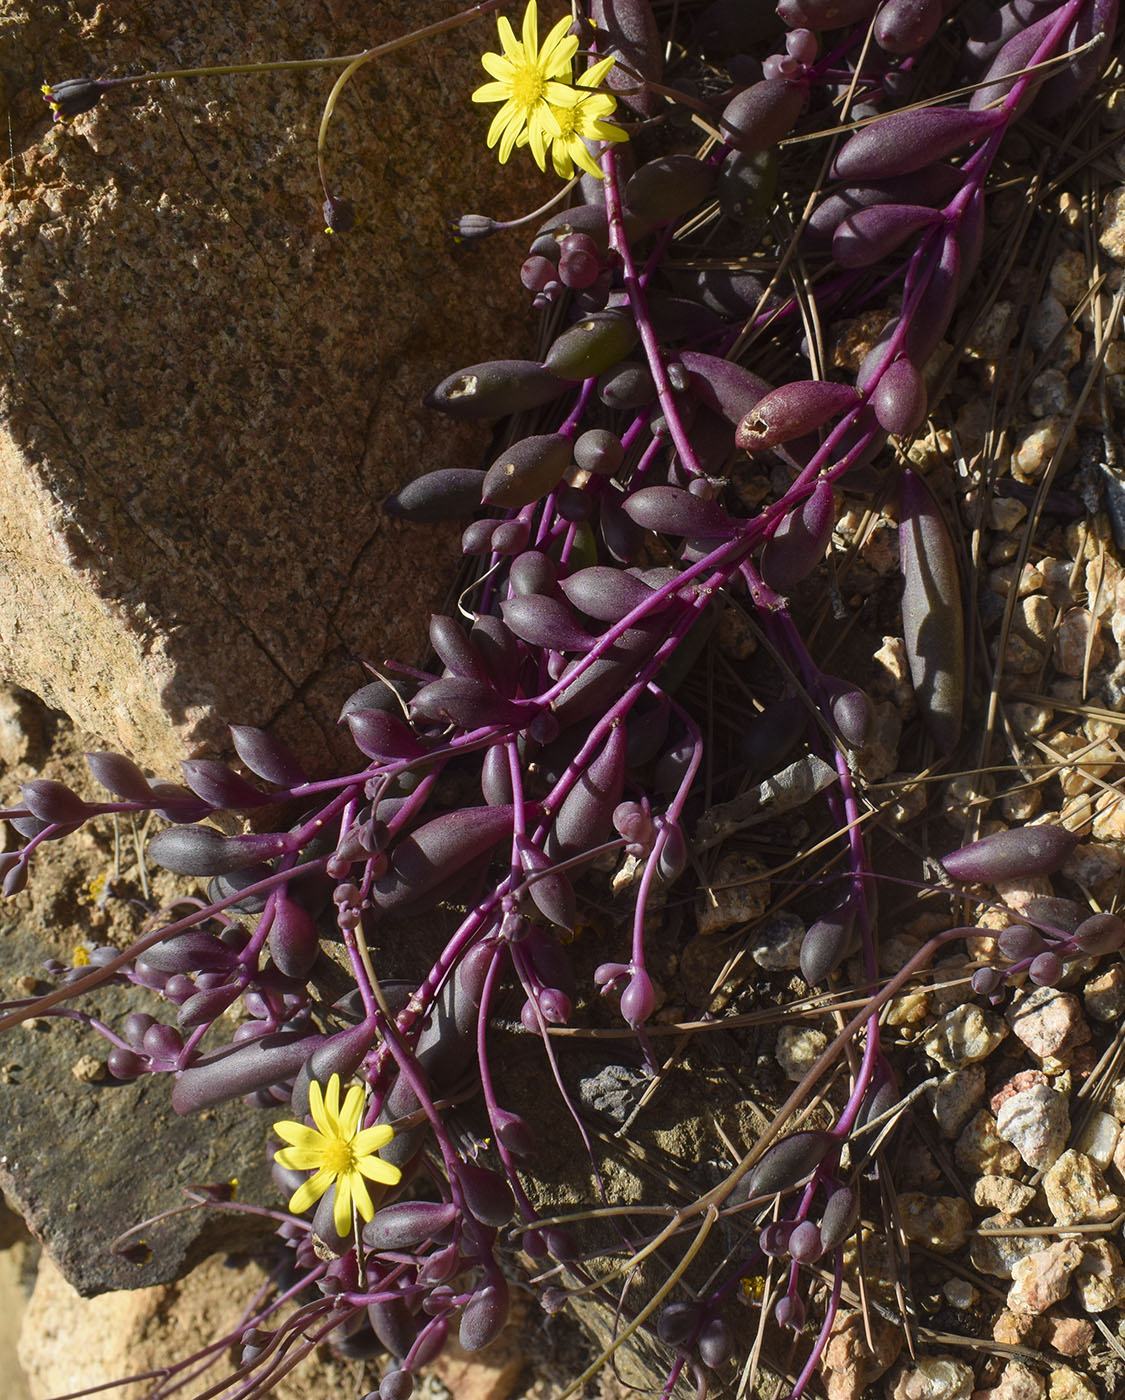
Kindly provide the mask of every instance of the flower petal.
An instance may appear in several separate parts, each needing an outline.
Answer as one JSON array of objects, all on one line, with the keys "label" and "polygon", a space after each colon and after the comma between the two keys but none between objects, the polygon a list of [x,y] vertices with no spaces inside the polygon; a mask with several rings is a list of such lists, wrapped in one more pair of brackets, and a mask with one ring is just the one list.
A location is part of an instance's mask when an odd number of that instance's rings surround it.
[{"label": "flower petal", "polygon": [[487,134],[487,144],[490,148],[495,146],[510,125],[514,125],[518,132],[522,124],[519,109],[513,101],[509,101],[494,115]]},{"label": "flower petal", "polygon": [[577,79],[577,85],[586,88],[596,88],[601,84],[614,65],[615,59],[611,56],[602,59],[587,68]]},{"label": "flower petal", "polygon": [[346,1173],[337,1179],[335,1199],[333,1205],[333,1222],[338,1235],[345,1237],[352,1231],[352,1200],[351,1183],[352,1173]]},{"label": "flower petal", "polygon": [[505,55],[514,63],[520,63],[523,58],[523,50],[516,38],[509,20],[504,16],[499,16],[497,22],[498,34]]},{"label": "flower petal", "polygon": [[360,1216],[365,1221],[370,1221],[374,1214],[374,1206],[366,1182],[358,1172],[351,1172],[348,1178],[353,1200]]},{"label": "flower petal", "polygon": [[301,1147],[324,1146],[324,1141],[322,1134],[315,1129],[294,1121],[285,1120],[273,1124],[273,1130],[277,1136],[287,1143]]},{"label": "flower petal", "polygon": [[354,1137],[352,1144],[353,1152],[357,1158],[365,1157],[387,1145],[394,1138],[394,1131],[389,1125],[379,1124],[362,1130]]},{"label": "flower petal", "polygon": [[398,1167],[378,1157],[369,1156],[357,1161],[357,1170],[369,1179],[387,1185],[396,1185],[401,1179],[402,1173]]},{"label": "flower petal", "polygon": [[325,1115],[324,1110],[324,1097],[322,1088],[318,1081],[311,1080],[309,1086],[309,1102],[310,1112],[318,1129],[323,1131]]},{"label": "flower petal", "polygon": [[565,69],[567,81],[571,78],[570,67],[572,59],[578,48],[578,36],[567,34],[572,22],[569,16],[564,16],[552,29],[544,42],[539,58],[539,64],[546,77],[559,77]]},{"label": "flower petal", "polygon": [[354,1138],[358,1130],[365,1103],[365,1094],[362,1087],[355,1085],[348,1090],[339,1118],[340,1133],[343,1138],[349,1140]]},{"label": "flower petal", "polygon": [[551,81],[546,84],[544,95],[546,102],[551,105],[571,108],[577,105],[584,99],[584,95],[574,88],[557,82]]},{"label": "flower petal", "polygon": [[330,1131],[332,1136],[341,1136],[339,1129],[340,1103],[340,1095],[341,1083],[339,1074],[334,1073],[330,1078],[327,1086],[324,1104],[324,1111],[326,1122],[331,1126],[324,1131]]},{"label": "flower petal", "polygon": [[536,0],[529,0],[523,19],[522,30],[522,42],[527,61],[534,67],[538,50],[538,29]]},{"label": "flower petal", "polygon": [[504,56],[490,52],[482,55],[481,59],[482,65],[488,74],[495,79],[511,84],[516,73],[516,68],[510,59]]},{"label": "flower petal", "polygon": [[322,1147],[312,1147],[303,1145],[283,1149],[275,1153],[275,1161],[283,1168],[302,1171],[311,1171],[321,1168],[324,1164],[325,1153]]},{"label": "flower petal", "polygon": [[326,1168],[322,1168],[300,1186],[293,1194],[289,1202],[289,1211],[295,1214],[302,1214],[320,1199],[332,1183],[335,1174]]},{"label": "flower petal", "polygon": [[471,100],[478,103],[491,102],[503,102],[509,100],[510,94],[509,84],[494,81],[484,84],[476,89],[471,95]]}]

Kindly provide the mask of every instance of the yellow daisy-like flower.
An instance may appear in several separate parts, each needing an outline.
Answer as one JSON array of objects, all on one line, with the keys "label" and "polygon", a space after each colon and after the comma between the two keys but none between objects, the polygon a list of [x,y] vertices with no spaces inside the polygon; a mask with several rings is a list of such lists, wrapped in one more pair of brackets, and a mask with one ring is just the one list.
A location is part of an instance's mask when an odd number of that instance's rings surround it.
[{"label": "yellow daisy-like flower", "polygon": [[539,167],[545,171],[547,144],[561,134],[556,112],[576,105],[582,96],[572,85],[572,59],[578,47],[578,37],[567,34],[572,22],[566,16],[552,28],[540,49],[536,0],[529,0],[523,19],[521,40],[517,40],[509,20],[501,15],[496,22],[503,53],[485,53],[480,61],[492,80],[473,91],[472,100],[479,103],[499,102],[503,104],[493,119],[486,138],[489,148],[499,145],[498,158],[505,164],[518,140],[528,145]]},{"label": "yellow daisy-like flower", "polygon": [[585,140],[616,142],[628,140],[628,134],[621,128],[603,121],[616,109],[616,99],[608,94],[591,91],[599,86],[614,64],[614,58],[608,57],[587,68],[577,81],[576,87],[586,90],[572,106],[551,109],[560,132],[551,139],[550,151],[554,168],[560,178],[570,180],[576,166],[599,179],[603,178],[602,172],[585,144]]},{"label": "yellow daisy-like flower", "polygon": [[295,1192],[289,1202],[289,1210],[298,1215],[307,1210],[335,1183],[334,1224],[338,1234],[345,1237],[352,1227],[352,1202],[365,1222],[371,1220],[375,1210],[364,1178],[386,1185],[395,1185],[402,1178],[399,1168],[372,1155],[392,1141],[394,1130],[385,1124],[359,1130],[365,1098],[363,1089],[357,1085],[349,1089],[341,1109],[339,1074],[332,1074],[325,1093],[315,1080],[309,1086],[310,1109],[316,1128],[292,1121],[274,1123],[274,1132],[290,1146],[276,1152],[275,1159],[282,1168],[315,1171]]}]

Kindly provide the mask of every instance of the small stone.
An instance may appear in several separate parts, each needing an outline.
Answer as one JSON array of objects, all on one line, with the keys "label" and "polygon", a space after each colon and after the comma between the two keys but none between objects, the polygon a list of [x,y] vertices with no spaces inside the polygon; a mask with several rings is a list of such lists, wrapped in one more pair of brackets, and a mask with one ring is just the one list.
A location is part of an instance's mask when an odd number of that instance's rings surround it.
[{"label": "small stone", "polygon": [[1105,1023],[1117,1021],[1125,1010],[1125,963],[1117,962],[1099,976],[1088,980],[1083,990],[1083,999],[1087,1013],[1097,1021]]},{"label": "small stone", "polygon": [[970,1260],[977,1271],[1004,1279],[1012,1279],[1015,1264],[1037,1250],[1037,1240],[1033,1237],[1002,1232],[1021,1228],[1024,1223],[1020,1218],[1004,1213],[982,1219],[977,1233],[970,1244]]},{"label": "small stone", "polygon": [[932,1094],[932,1104],[935,1119],[942,1137],[951,1140],[956,1138],[982,1102],[985,1090],[985,1072],[982,1064],[973,1064],[945,1076],[935,1087]]},{"label": "small stone", "polygon": [[950,1278],[943,1283],[941,1291],[946,1300],[951,1306],[961,1310],[967,1310],[975,1306],[980,1297],[979,1290],[966,1280],[961,1278]]},{"label": "small stone", "polygon": [[1011,475],[1018,481],[1028,483],[1037,481],[1042,475],[1062,441],[1066,421],[1063,415],[1051,415],[1037,421],[1018,436],[1010,460]]},{"label": "small stone", "polygon": [[105,1062],[90,1054],[84,1054],[77,1059],[70,1069],[74,1078],[80,1082],[90,1084],[100,1082],[105,1079],[107,1071]]},{"label": "small stone", "polygon": [[1067,1097],[1041,1084],[1012,1095],[1002,1106],[996,1120],[997,1135],[1015,1147],[1026,1164],[1034,1169],[1050,1167],[1064,1151],[1070,1128]]},{"label": "small stone", "polygon": [[766,918],[754,928],[751,935],[750,954],[756,964],[767,971],[794,971],[800,968],[800,944],[806,930],[803,920],[792,912],[783,910]]},{"label": "small stone", "polygon": [[1070,1356],[1084,1355],[1094,1338],[1095,1332],[1094,1325],[1084,1319],[1047,1314],[1046,1321],[1045,1343],[1060,1354]]},{"label": "small stone", "polygon": [[954,1157],[957,1167],[966,1174],[1012,1176],[1021,1169],[1022,1161],[1016,1149],[998,1136],[996,1118],[986,1109],[981,1109],[972,1118],[958,1139],[954,1151]]},{"label": "small stone", "polygon": [[1083,1309],[1091,1313],[1101,1313],[1120,1306],[1125,1297],[1125,1275],[1120,1254],[1115,1245],[1104,1239],[1086,1242],[1082,1247],[1082,1258],[1075,1276],[1076,1293]]},{"label": "small stone", "polygon": [[1011,302],[998,299],[981,315],[974,322],[970,339],[965,348],[965,353],[971,358],[984,360],[993,365],[1003,357],[1019,326],[1019,319]]},{"label": "small stone", "polygon": [[1084,1153],[1068,1148],[1045,1174],[1042,1183],[1048,1206],[1055,1220],[1060,1226],[1084,1223],[1101,1223],[1112,1219],[1122,1210],[1123,1204],[1120,1198],[1109,1191],[1099,1167]]},{"label": "small stone", "polygon": [[944,1196],[932,1197],[922,1193],[900,1193],[898,1200],[903,1229],[908,1239],[940,1254],[954,1253],[966,1243],[972,1224],[971,1210],[962,1198]]},{"label": "small stone", "polygon": [[1047,1075],[1041,1070],[1023,1070],[1014,1075],[1001,1086],[992,1096],[989,1101],[989,1109],[996,1116],[1004,1103],[1015,1094],[1037,1085],[1047,1086],[1050,1082]]},{"label": "small stone", "polygon": [[1005,1013],[1005,1018],[1014,1033],[1033,1054],[1041,1057],[1057,1055],[1060,1050],[1082,1044],[1089,1040],[1090,1032],[1077,997],[1053,987],[1039,987],[1015,1000]]},{"label": "small stone", "polygon": [[1041,356],[1049,356],[1050,362],[1057,367],[1066,370],[1073,367],[1060,358],[1060,348],[1066,341],[1070,328],[1068,311],[1058,297],[1052,293],[1047,293],[1031,312],[1028,325],[1029,337],[1034,348]]},{"label": "small stone", "polygon": [[824,1355],[822,1368],[828,1400],[860,1400],[869,1393],[868,1388],[894,1364],[904,1344],[903,1330],[879,1314],[869,1314],[874,1353],[867,1344],[867,1330],[863,1313],[842,1307],[833,1321]]},{"label": "small stone", "polygon": [[1073,408],[1074,399],[1067,376],[1059,368],[1048,368],[1035,376],[1029,387],[1027,397],[1028,412],[1035,418],[1042,418],[1055,414],[1068,414]]},{"label": "small stone", "polygon": [[761,878],[765,871],[764,865],[754,857],[740,852],[734,852],[720,859],[708,886],[699,891],[696,901],[697,930],[700,935],[712,935],[736,924],[753,922],[765,913],[769,903],[769,882]]},{"label": "small stone", "polygon": [[1068,250],[1059,255],[1052,266],[1049,275],[1049,283],[1052,291],[1066,309],[1074,310],[1087,294],[1089,286],[1089,269],[1084,253],[1078,250]]},{"label": "small stone", "polygon": [[1060,1366],[1053,1371],[1050,1377],[1048,1395],[1050,1400],[1099,1400],[1098,1392],[1089,1380],[1078,1372],[1067,1366]]},{"label": "small stone", "polygon": [[905,1370],[891,1390],[892,1400],[968,1400],[973,1390],[974,1375],[971,1366],[952,1357],[932,1356],[920,1358],[916,1366]]},{"label": "small stone", "polygon": [[928,1056],[947,1071],[957,1070],[971,1063],[987,1058],[1000,1043],[1006,1032],[1002,1022],[971,1002],[966,1002],[946,1014],[923,1038],[922,1046]]},{"label": "small stone", "polygon": [[1112,1162],[1120,1134],[1120,1125],[1114,1116],[1097,1110],[1090,1118],[1081,1132],[1076,1144],[1079,1151],[1085,1154],[1100,1168],[1104,1170]]},{"label": "small stone", "polygon": [[974,1181],[972,1193],[975,1205],[1015,1216],[1033,1201],[1036,1195],[1034,1188],[1007,1177],[990,1175],[985,1175]]},{"label": "small stone", "polygon": [[1105,646],[1100,623],[1084,608],[1071,608],[1060,620],[1057,629],[1054,654],[1057,666],[1065,675],[1080,678],[1097,667],[1104,656]]},{"label": "small stone", "polygon": [[796,1082],[802,1079],[828,1045],[828,1036],[823,1032],[809,1026],[784,1026],[779,1030],[775,1046],[775,1057],[786,1077]]},{"label": "small stone", "polygon": [[1013,532],[1026,517],[1028,509],[1026,504],[1013,497],[995,497],[989,502],[988,513],[988,525],[993,530],[1005,534]]},{"label": "small stone", "polygon": [[1007,1297],[1007,1306],[1011,1311],[1038,1315],[1063,1299],[1069,1290],[1072,1276],[1080,1266],[1083,1256],[1083,1246],[1073,1239],[1066,1239],[1028,1254],[1013,1265],[1012,1274],[1013,1281]]},{"label": "small stone", "polygon": [[1004,1368],[995,1386],[988,1390],[975,1392],[974,1400],[1044,1400],[1046,1393],[1046,1380],[1022,1361],[1011,1360]]},{"label": "small stone", "polygon": [[[1099,245],[1108,256],[1119,262],[1125,263],[1125,185],[1111,192],[1105,199],[1102,210],[1098,239]],[[1052,1400],[1057,1399],[1052,1394]]]},{"label": "small stone", "polygon": [[1014,1312],[1006,1308],[999,1312],[993,1323],[992,1330],[994,1340],[1001,1345],[1008,1347],[1032,1344],[1034,1337],[1040,1326],[1040,1318],[1031,1314]]}]

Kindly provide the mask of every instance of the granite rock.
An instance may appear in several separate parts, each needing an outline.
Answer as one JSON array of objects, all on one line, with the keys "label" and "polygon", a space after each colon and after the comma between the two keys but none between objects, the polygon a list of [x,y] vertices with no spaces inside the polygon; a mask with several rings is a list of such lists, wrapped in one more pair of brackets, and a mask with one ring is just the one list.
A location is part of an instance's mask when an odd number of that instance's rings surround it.
[{"label": "granite rock", "polygon": [[248,0],[245,5],[146,0],[76,8],[54,0],[3,0],[3,79],[16,158],[4,185],[0,248],[6,290],[0,314],[0,508],[7,543],[0,560],[0,673],[165,776],[188,751],[222,741],[225,722],[269,724],[315,768],[341,749],[334,722],[343,698],[366,680],[360,661],[415,660],[430,613],[456,575],[456,527],[419,527],[384,517],[380,501],[409,478],[436,467],[477,463],[487,445],[487,430],[421,408],[422,393],[466,363],[531,352],[531,319],[509,252],[452,244],[448,216],[483,207],[500,216],[536,205],[548,187],[526,156],[501,169],[483,141],[488,118],[468,100],[481,75],[482,27],[472,25],[395,54],[361,72],[341,98],[327,144],[330,176],[358,213],[351,233],[325,236],[314,146],[321,108],[332,81],[328,71],[201,79],[117,89],[72,123],[53,125],[38,85],[72,76],[357,51],[449,13],[437,0],[388,0],[375,11],[286,0]]}]

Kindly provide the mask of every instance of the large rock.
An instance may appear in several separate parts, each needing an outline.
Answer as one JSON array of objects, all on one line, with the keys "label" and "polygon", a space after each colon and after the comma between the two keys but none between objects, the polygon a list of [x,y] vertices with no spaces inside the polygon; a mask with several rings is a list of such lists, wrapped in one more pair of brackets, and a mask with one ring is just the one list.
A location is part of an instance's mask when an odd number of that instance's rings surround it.
[{"label": "large rock", "polygon": [[359,223],[348,235],[325,236],[314,148],[322,104],[337,70],[193,79],[116,90],[72,124],[52,126],[40,81],[183,66],[355,52],[450,13],[435,0],[389,0],[375,8],[295,0],[247,0],[242,4],[140,0],[78,7],[55,0],[0,0],[0,90],[6,90],[17,157],[0,193],[0,515],[0,673],[157,769],[222,736],[222,722],[270,723],[315,764],[327,759],[340,700],[366,678],[360,660],[414,659],[429,613],[454,575],[457,531],[406,526],[383,517],[379,502],[406,479],[437,466],[477,464],[487,434],[421,408],[421,393],[449,372],[480,359],[528,353],[531,325],[517,275],[518,246],[456,247],[448,216],[480,209],[503,217],[539,203],[545,189],[528,157],[501,169],[483,143],[488,116],[468,101],[496,32],[490,18],[391,55],[360,71],[340,100],[328,139],[327,166],[336,194],[354,201]]},{"label": "large rock", "polygon": [[[240,1101],[189,1117],[178,1117],[170,1107],[171,1076],[148,1076],[124,1085],[105,1076],[106,1041],[70,1018],[45,1017],[0,1035],[0,1190],[52,1256],[70,1284],[83,1296],[164,1283],[177,1278],[215,1250],[242,1248],[273,1229],[273,1222],[256,1215],[211,1209],[185,1210],[144,1228],[134,1237],[148,1247],[135,1259],[111,1252],[116,1237],[145,1221],[186,1204],[183,1186],[238,1181],[237,1199],[274,1208],[283,1204],[268,1175],[267,1140],[273,1120],[285,1114],[246,1109]],[[0,932],[10,975],[4,979],[3,996],[26,995],[31,988],[21,981],[43,956],[43,945],[5,904]],[[157,1000],[129,986],[103,986],[82,999],[81,1008],[119,1033],[130,1011],[160,1012]]]}]

